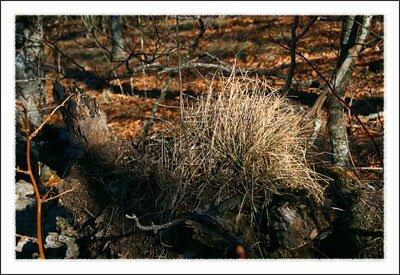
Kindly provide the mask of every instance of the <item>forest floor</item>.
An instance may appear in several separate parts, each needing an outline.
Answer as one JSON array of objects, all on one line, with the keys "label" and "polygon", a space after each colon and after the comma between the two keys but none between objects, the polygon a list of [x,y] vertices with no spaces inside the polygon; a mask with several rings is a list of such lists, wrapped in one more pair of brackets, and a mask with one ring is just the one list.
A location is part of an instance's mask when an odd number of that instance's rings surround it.
[{"label": "forest floor", "polygon": [[[290,64],[289,52],[272,41],[270,37],[279,38],[290,34],[292,19],[288,17],[263,17],[235,17],[225,16],[221,18],[213,18],[211,25],[205,32],[192,56],[200,55],[207,52],[218,58],[222,62],[242,68],[267,69],[286,73]],[[166,75],[159,76],[150,72],[138,72],[132,80],[110,81],[111,91],[104,94],[102,89],[94,89],[82,83],[88,93],[96,98],[106,112],[110,130],[115,135],[122,138],[136,138],[140,136],[158,96],[167,79]],[[357,112],[372,134],[382,145],[384,116],[380,116],[368,120],[367,115],[383,112],[384,90],[383,70],[375,67],[383,64],[383,41],[375,37],[383,33],[383,22],[376,18],[371,25],[371,46],[362,51],[354,69],[349,88],[346,92],[346,100]],[[340,42],[341,22],[320,20],[312,26],[307,34],[297,44],[298,50],[315,65],[323,76],[329,80],[334,73],[333,64],[336,64]],[[378,164],[378,159],[372,150],[368,150],[369,138],[351,113],[347,113],[346,117],[352,153],[356,166],[369,167]],[[165,130],[165,121],[172,122],[179,116],[179,77],[174,77],[166,96],[166,100],[159,106],[151,133]],[[190,69],[182,71],[182,89],[184,94],[205,94],[217,70]],[[90,71],[96,59],[101,60],[103,54],[96,49],[89,50],[83,55],[82,50],[77,50],[75,40],[84,43],[89,39],[83,37],[63,40],[58,45],[67,54],[77,59],[81,65]],[[322,91],[319,87],[315,88],[311,87],[292,86],[288,96],[295,101],[299,101],[307,108],[311,106]],[[293,79],[309,82],[318,82],[323,86],[323,82],[303,59],[297,58]],[[189,44],[197,35],[196,23],[186,23],[184,30],[179,33],[181,39]],[[264,77],[272,87],[278,90],[283,88],[285,81],[274,77]],[[51,93],[53,81],[47,80],[47,86],[49,106],[53,101]],[[66,37],[74,35],[67,32],[76,32],[77,25],[74,25],[63,30]],[[110,69],[104,65],[98,65],[106,72]],[[49,50],[48,60],[55,63]],[[64,66],[73,68],[73,64],[65,62]],[[67,79],[62,82],[67,84],[75,80]],[[176,65],[176,60],[171,60],[171,66]],[[49,72],[50,78],[56,75]],[[120,90],[120,83],[123,87],[123,91]]]}]

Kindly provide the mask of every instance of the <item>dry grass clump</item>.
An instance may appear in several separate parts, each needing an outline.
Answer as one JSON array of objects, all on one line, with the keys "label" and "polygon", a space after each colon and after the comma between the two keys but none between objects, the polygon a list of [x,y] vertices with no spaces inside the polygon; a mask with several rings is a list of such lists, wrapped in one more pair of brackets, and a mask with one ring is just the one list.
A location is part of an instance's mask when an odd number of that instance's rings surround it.
[{"label": "dry grass clump", "polygon": [[323,178],[307,164],[306,153],[310,146],[307,131],[307,120],[294,104],[287,99],[280,96],[265,84],[258,80],[243,78],[236,79],[232,77],[224,81],[221,92],[215,93],[211,87],[209,94],[191,105],[187,104],[183,110],[181,130],[172,150],[172,160],[166,167],[167,171],[163,180],[168,180],[171,184],[171,207],[178,207],[183,201],[186,206],[194,199],[198,205],[206,206],[220,201],[233,194],[242,194],[247,201],[251,203],[251,208],[265,204],[271,194],[304,190],[318,201],[322,201],[324,192],[320,182]]}]

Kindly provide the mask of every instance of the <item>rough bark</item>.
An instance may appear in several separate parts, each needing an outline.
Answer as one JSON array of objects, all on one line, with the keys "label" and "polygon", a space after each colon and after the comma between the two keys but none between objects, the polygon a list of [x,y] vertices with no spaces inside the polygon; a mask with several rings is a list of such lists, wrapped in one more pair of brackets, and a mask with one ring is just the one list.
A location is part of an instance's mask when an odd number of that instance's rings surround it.
[{"label": "rough bark", "polygon": [[[41,123],[43,114],[42,110],[46,105],[46,99],[45,82],[43,68],[44,59],[43,54],[43,35],[42,16],[18,16],[16,19],[16,68],[16,101],[26,107],[28,111],[28,116],[29,124],[34,127],[38,127]],[[17,123],[21,123],[23,118],[23,112],[16,109],[16,119]]]},{"label": "rough bark", "polygon": [[334,212],[328,207],[316,207],[304,201],[302,202],[295,202],[283,201],[269,210],[269,217],[270,221],[269,230],[271,237],[283,247],[290,250],[295,250],[310,244],[315,240],[321,240],[331,233],[329,229],[334,219]]},{"label": "rough bark", "polygon": [[[354,16],[349,16],[344,23],[343,28],[341,46],[341,52],[339,58],[338,71],[333,83],[338,96],[343,99],[345,98],[345,92],[349,84],[353,70],[355,57],[357,58],[363,44],[368,33],[367,29],[370,23],[372,16],[367,16],[363,17],[362,27],[359,35],[357,35],[358,29],[357,18]],[[332,97],[329,102],[329,112],[328,127],[331,140],[333,159],[333,164],[337,166],[346,166],[349,161],[349,150],[346,125],[345,121],[343,104],[336,98]]]},{"label": "rough bark", "polygon": [[[68,93],[73,93],[74,95],[62,110],[63,117],[68,131],[81,146],[90,148],[94,146],[105,144],[109,141],[109,134],[106,115],[94,98],[93,100],[81,90],[75,87],[71,87]],[[67,92],[59,82],[55,82],[53,89],[53,96],[56,103],[60,104],[68,97]]]},{"label": "rough bark", "polygon": [[124,61],[127,56],[125,49],[126,43],[123,33],[123,30],[121,21],[119,16],[111,16],[109,17],[111,36],[112,47],[111,54],[111,60],[114,61]]}]

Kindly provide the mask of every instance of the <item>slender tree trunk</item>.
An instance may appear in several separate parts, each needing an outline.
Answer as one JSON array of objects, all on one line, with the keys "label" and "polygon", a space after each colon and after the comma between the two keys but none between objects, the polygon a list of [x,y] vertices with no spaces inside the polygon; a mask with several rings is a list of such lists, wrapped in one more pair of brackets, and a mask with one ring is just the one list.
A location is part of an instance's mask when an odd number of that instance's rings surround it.
[{"label": "slender tree trunk", "polygon": [[[349,16],[343,25],[341,44],[341,50],[339,58],[338,69],[333,85],[335,88],[337,95],[343,99],[345,98],[345,92],[349,84],[353,70],[354,64],[354,60],[357,58],[368,33],[368,29],[372,16],[368,16],[362,17],[362,27],[360,32],[358,35],[359,24],[355,21],[358,19],[354,16]],[[329,111],[328,126],[331,142],[333,157],[333,164],[337,166],[344,166],[348,165],[349,159],[349,149],[346,124],[344,113],[344,107],[338,99],[334,97],[332,97],[329,102]]]},{"label": "slender tree trunk", "polygon": [[282,92],[282,94],[286,94],[290,91],[289,90],[292,80],[296,64],[296,44],[297,40],[296,33],[297,25],[298,27],[299,16],[294,16],[294,22],[292,28],[292,32],[291,36],[290,45],[291,50],[290,52],[291,62],[286,82],[285,86]]},{"label": "slender tree trunk", "polygon": [[126,43],[124,37],[122,25],[121,20],[119,16],[109,16],[110,27],[112,44],[111,56],[111,60],[116,61],[120,61],[124,60],[127,56],[126,49]]},{"label": "slender tree trunk", "polygon": [[95,20],[93,15],[81,15],[82,21],[86,29],[86,38],[90,38],[94,37],[95,29]]},{"label": "slender tree trunk", "polygon": [[[16,20],[16,75],[16,101],[27,107],[29,123],[31,126],[38,127],[41,123],[43,114],[42,110],[46,103],[45,81],[43,67],[44,60],[43,51],[43,35],[42,16],[18,16]],[[17,123],[21,124],[23,117],[23,112],[16,110],[16,119]]]},{"label": "slender tree trunk", "polygon": [[[329,113],[328,124],[331,141],[333,157],[333,164],[337,166],[347,166],[349,159],[349,152],[347,131],[344,114],[344,108],[340,101],[336,98],[332,97],[329,102]],[[340,70],[341,67],[348,54],[349,48],[354,45],[358,26],[355,22],[355,16],[349,16],[343,24],[340,55],[338,67],[339,69],[337,75],[342,74],[343,76],[341,81],[336,81],[339,79],[335,79],[334,85],[337,95],[344,99],[345,97],[345,92],[350,80],[352,71],[353,64],[346,70]]]}]

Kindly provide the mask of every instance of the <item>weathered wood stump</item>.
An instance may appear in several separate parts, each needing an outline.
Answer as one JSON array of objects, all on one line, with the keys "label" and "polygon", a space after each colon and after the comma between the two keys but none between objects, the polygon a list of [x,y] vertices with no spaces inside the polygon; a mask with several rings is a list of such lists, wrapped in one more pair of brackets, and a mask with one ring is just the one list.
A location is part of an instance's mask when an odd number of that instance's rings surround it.
[{"label": "weathered wood stump", "polygon": [[[63,118],[69,132],[81,146],[90,147],[107,143],[110,137],[109,134],[106,115],[94,98],[92,99],[77,87],[71,87],[68,92],[74,94],[74,95],[62,110]],[[53,96],[56,103],[61,104],[68,96],[67,92],[59,82],[55,82],[53,89]]]},{"label": "weathered wood stump", "polygon": [[67,194],[61,199],[74,209],[77,214],[78,222],[83,223],[89,219],[97,217],[107,205],[114,201],[121,191],[117,186],[113,190],[109,185],[115,178],[128,172],[129,168],[128,163],[128,157],[132,152],[132,148],[128,142],[110,136],[108,128],[106,115],[95,99],[91,98],[75,85],[65,88],[59,82],[55,82],[53,88],[53,96],[56,103],[61,104],[66,98],[72,94],[70,99],[61,110],[64,121],[72,143],[75,148],[75,164],[71,169],[71,173],[61,188],[60,193],[74,187],[75,191]]}]

